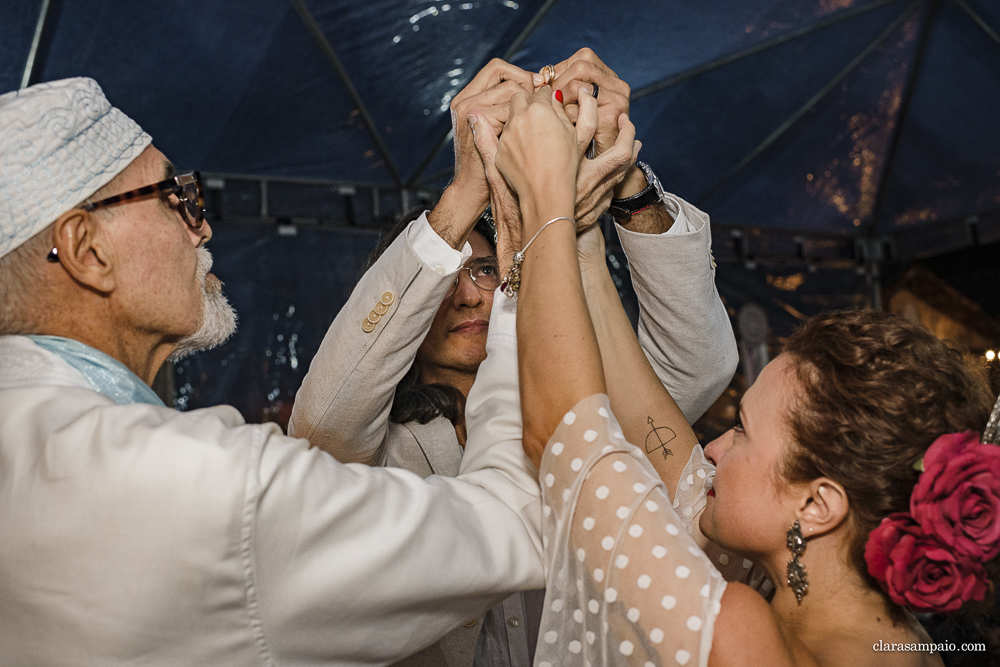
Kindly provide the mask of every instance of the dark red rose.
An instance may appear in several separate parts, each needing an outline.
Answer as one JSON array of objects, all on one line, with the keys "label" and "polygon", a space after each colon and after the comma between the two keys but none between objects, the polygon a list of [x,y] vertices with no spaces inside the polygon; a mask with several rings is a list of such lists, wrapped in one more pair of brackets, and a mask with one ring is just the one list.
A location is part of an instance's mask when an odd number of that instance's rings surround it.
[{"label": "dark red rose", "polygon": [[917,612],[940,612],[947,613],[957,611],[967,601],[984,599],[987,587],[987,576],[983,565],[975,560],[955,552],[937,540],[935,536],[923,534],[920,526],[906,513],[896,513],[884,519],[870,535],[866,547],[865,555],[870,574],[877,579],[892,601]]},{"label": "dark red rose", "polygon": [[911,495],[910,512],[926,534],[932,534],[951,550],[981,562],[989,561],[1000,554],[1000,446],[980,444],[978,434],[971,432],[944,435],[938,438],[926,452],[924,458],[924,469]]}]

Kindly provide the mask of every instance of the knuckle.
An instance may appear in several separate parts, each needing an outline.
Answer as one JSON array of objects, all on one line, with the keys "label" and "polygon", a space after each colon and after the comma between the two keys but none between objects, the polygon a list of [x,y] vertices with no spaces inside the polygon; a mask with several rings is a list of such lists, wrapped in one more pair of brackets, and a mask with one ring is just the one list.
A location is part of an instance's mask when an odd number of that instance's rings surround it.
[{"label": "knuckle", "polygon": [[570,65],[565,74],[569,76],[572,79],[580,79],[584,77],[590,66],[590,64],[583,60],[576,60]]}]

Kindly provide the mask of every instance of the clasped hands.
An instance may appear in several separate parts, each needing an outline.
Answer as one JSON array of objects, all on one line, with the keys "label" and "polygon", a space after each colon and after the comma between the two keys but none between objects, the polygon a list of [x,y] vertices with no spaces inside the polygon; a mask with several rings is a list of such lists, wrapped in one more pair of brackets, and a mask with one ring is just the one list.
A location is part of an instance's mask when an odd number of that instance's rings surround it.
[{"label": "clasped hands", "polygon": [[[583,235],[597,223],[630,174],[638,171],[634,164],[640,145],[634,138],[635,130],[628,118],[629,88],[587,48],[553,67],[555,79],[547,86],[540,73],[530,73],[501,60],[493,59],[453,101],[451,105],[456,157],[455,178],[449,189],[462,190],[482,208],[490,202],[497,227],[497,253],[502,273],[509,268],[514,252],[522,247],[521,206],[544,197],[570,196],[582,245],[593,246],[601,241],[599,230]],[[596,157],[591,160],[584,158],[592,139],[596,145]],[[535,233],[533,229],[524,229],[523,234]],[[599,256],[603,263],[603,246]]]}]

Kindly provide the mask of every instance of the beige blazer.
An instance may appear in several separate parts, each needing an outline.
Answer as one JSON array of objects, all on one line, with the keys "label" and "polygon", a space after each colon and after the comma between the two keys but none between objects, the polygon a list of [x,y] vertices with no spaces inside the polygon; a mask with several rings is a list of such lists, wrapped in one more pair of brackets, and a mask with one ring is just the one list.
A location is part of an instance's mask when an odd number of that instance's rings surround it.
[{"label": "beige blazer", "polygon": [[[327,332],[297,395],[288,434],[306,438],[342,461],[401,467],[421,475],[456,475],[462,452],[450,421],[442,417],[425,425],[389,423],[388,417],[397,384],[410,367],[455,274],[435,272],[416,255],[403,232],[361,280]],[[671,197],[667,207],[682,211],[695,231],[679,235],[637,234],[618,227],[640,306],[639,341],[658,375],[691,423],[701,416],[728,385],[738,364],[738,352],[730,321],[714,284],[715,272],[708,216],[683,200]]]},{"label": "beige blazer", "polygon": [[[396,385],[408,369],[455,274],[434,272],[415,254],[404,231],[361,280],[326,335],[297,396],[288,433],[307,438],[342,461],[401,467],[424,477],[434,474],[452,477],[458,473],[463,453],[451,422],[442,416],[424,425],[414,422],[399,425],[388,420]],[[663,199],[675,218],[681,211],[695,232],[677,235],[648,235],[617,228],[630,265],[640,308],[639,340],[654,369],[691,423],[701,416],[728,385],[738,364],[738,352],[729,319],[715,286],[715,270],[708,216],[682,200],[672,197]],[[401,663],[411,667],[438,665],[472,665],[482,619],[471,618],[435,645]],[[519,594],[509,598],[510,605],[521,605]]]}]

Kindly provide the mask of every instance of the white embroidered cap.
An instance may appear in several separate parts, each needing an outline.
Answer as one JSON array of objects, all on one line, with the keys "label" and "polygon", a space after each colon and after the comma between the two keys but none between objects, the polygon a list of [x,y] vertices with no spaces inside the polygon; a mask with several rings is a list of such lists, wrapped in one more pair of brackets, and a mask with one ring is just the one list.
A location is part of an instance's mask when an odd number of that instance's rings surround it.
[{"label": "white embroidered cap", "polygon": [[134,121],[109,103],[99,85],[90,78],[73,78],[30,86],[25,89],[0,95],[0,257],[5,256],[52,223],[60,215],[83,202],[127,167],[151,142],[151,138]]}]

